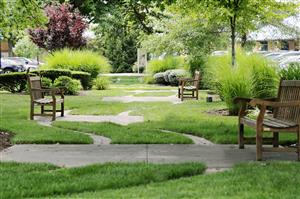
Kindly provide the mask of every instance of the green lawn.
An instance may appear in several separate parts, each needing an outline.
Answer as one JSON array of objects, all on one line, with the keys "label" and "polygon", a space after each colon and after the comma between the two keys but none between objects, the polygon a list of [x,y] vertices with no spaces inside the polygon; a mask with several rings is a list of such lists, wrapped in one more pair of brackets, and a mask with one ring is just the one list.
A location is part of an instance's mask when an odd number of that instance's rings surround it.
[{"label": "green lawn", "polygon": [[300,182],[300,165],[297,163],[286,162],[282,163],[278,162],[272,162],[270,163],[253,163],[243,164],[236,166],[232,169],[224,172],[206,175],[201,175],[185,178],[167,181],[167,182],[154,183],[138,186],[113,190],[95,191],[71,195],[67,197],[58,197],[61,198],[137,198],[142,199],[146,198],[179,199],[184,198],[195,199],[206,198],[216,199],[214,198],[239,199],[241,198],[246,199],[284,199],[299,198],[300,192],[299,186]]},{"label": "green lawn", "polygon": [[200,163],[166,164],[159,165],[140,163],[131,164],[119,163],[111,163],[75,168],[62,168],[47,164],[34,164],[2,163],[0,161],[0,199],[10,199],[34,197],[41,197],[43,198],[58,195],[68,195],[76,193],[80,193],[89,191],[110,190],[157,182],[161,182],[174,179],[202,174],[205,169],[204,165]]},{"label": "green lawn", "polygon": [[139,97],[164,97],[171,96],[177,94],[174,92],[146,92],[142,93],[134,94],[134,96]]},{"label": "green lawn", "polygon": [[[200,101],[192,100],[188,100],[181,104],[174,104],[166,102],[149,102],[145,103],[141,102],[124,103],[118,102],[106,102],[101,100],[105,96],[124,96],[128,94],[129,87],[125,85],[124,88],[118,87],[103,91],[87,91],[83,92],[78,96],[66,96],[66,109],[72,110],[72,114],[95,115],[116,115],[125,111],[132,111],[130,115],[139,115],[144,116],[145,122],[134,124],[127,126],[120,126],[106,123],[102,124],[98,124],[63,122],[56,122],[53,127],[40,126],[37,122],[28,120],[29,112],[29,96],[16,94],[0,93],[0,99],[1,103],[0,110],[0,130],[14,134],[13,143],[82,143],[87,144],[92,142],[91,138],[87,135],[76,132],[74,130],[97,134],[106,136],[112,139],[113,143],[120,143],[124,144],[135,143],[191,143],[191,140],[179,134],[182,133],[191,134],[203,137],[217,143],[229,144],[237,143],[237,117],[210,115],[205,112],[209,110],[226,108],[223,102],[205,103],[206,91],[200,91]],[[142,85],[145,87],[153,89],[170,89],[167,87],[161,87],[150,85]],[[284,135],[283,140],[295,141],[294,137]],[[254,130],[246,128],[246,135],[254,135]],[[165,133],[160,131],[163,130],[168,130],[179,133]],[[138,85],[131,85],[132,88],[139,89]],[[170,91],[160,90],[164,93]]]}]

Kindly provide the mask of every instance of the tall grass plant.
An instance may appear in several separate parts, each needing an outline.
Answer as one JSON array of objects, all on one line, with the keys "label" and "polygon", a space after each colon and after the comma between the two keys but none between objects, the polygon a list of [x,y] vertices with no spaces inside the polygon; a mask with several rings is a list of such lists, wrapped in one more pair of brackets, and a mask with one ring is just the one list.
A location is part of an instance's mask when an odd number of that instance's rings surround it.
[{"label": "tall grass plant", "polygon": [[233,103],[233,99],[238,96],[243,97],[266,98],[275,96],[278,84],[279,76],[277,72],[276,67],[273,63],[268,60],[260,55],[254,54],[246,54],[240,50],[237,55],[237,62],[236,66],[232,67],[231,62],[230,54],[222,56],[213,56],[209,57],[206,66],[206,75],[204,78],[206,86],[216,91],[220,96],[226,103],[229,109],[231,114],[237,114],[238,110],[238,105]]},{"label": "tall grass plant", "polygon": [[110,72],[110,66],[107,59],[101,55],[95,52],[88,50],[80,50],[62,49],[64,50],[60,50],[48,55],[45,59],[47,64],[43,67],[49,69],[68,69],[74,71],[81,71],[90,73],[92,78],[95,78],[100,73]]}]

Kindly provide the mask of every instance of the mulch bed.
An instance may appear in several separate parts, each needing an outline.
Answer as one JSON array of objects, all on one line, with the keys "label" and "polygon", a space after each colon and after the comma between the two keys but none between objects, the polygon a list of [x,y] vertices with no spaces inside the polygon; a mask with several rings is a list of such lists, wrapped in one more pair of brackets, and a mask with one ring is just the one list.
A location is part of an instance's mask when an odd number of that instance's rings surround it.
[{"label": "mulch bed", "polygon": [[11,142],[10,141],[11,135],[5,132],[1,132],[0,130],[0,151],[1,151],[6,148],[12,146]]}]

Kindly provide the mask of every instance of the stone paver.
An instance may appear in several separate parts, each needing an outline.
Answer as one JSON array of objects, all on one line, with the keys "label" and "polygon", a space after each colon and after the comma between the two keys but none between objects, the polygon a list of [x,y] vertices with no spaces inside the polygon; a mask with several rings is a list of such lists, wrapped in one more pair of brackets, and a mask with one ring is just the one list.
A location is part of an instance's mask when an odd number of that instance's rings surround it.
[{"label": "stone paver", "polygon": [[[70,112],[71,111],[67,111],[64,117],[59,117],[59,115],[56,119],[56,121],[60,121],[79,122],[109,122],[118,124],[123,125],[127,125],[133,123],[143,122],[145,117],[141,116],[132,116],[128,114],[132,111],[129,111],[123,112],[117,115],[73,115],[69,114]],[[52,121],[50,117],[35,117],[35,119],[39,124],[47,126],[51,126]]]},{"label": "stone paver", "polygon": [[113,97],[103,97],[103,101],[116,102],[130,103],[131,102],[169,102],[175,104],[183,103],[182,102],[178,97],[174,95],[175,96],[159,97],[139,97],[131,96]]},{"label": "stone paver", "polygon": [[157,93],[172,92],[177,93],[177,90],[135,90],[131,91],[127,91],[125,92],[137,94],[146,93]]},{"label": "stone paver", "polygon": [[[255,160],[255,146],[246,146],[246,149],[240,150],[234,145],[215,145],[211,146],[195,145],[15,145],[1,152],[0,153],[0,161],[6,161],[29,162],[46,162],[61,166],[71,167],[78,166],[82,166],[96,163],[117,162],[140,162],[163,163],[175,163],[195,161],[203,162],[210,168],[229,168],[238,163],[246,162]],[[271,160],[296,160],[296,154],[288,153],[264,153],[264,159]]]}]

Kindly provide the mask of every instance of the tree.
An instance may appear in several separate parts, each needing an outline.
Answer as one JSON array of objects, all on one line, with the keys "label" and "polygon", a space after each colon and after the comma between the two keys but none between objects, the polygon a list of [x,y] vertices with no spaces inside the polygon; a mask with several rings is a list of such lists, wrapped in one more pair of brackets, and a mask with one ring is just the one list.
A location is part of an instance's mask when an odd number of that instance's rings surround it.
[{"label": "tree", "polygon": [[104,56],[108,58],[112,66],[113,72],[132,72],[132,65],[136,62],[137,58],[138,39],[141,31],[133,28],[129,21],[124,18],[124,12],[114,10],[106,19],[106,23],[102,23],[94,29],[96,38],[93,44],[94,50],[101,52]]},{"label": "tree", "polygon": [[83,33],[89,25],[87,23],[78,11],[72,9],[72,6],[67,4],[62,4],[60,5],[49,5],[45,8],[45,12],[49,20],[45,28],[41,27],[34,29],[30,29],[29,33],[32,40],[36,45],[49,51],[53,51],[67,47],[72,48],[79,48],[85,45],[87,40],[83,37]]},{"label": "tree", "polygon": [[4,38],[8,40],[9,48],[9,55],[12,56],[12,49],[14,44],[19,38],[23,36],[25,29],[43,25],[47,20],[42,10],[43,5],[41,0],[36,0],[0,0],[0,31]]},{"label": "tree", "polygon": [[39,55],[39,48],[32,42],[28,36],[26,36],[21,39],[19,39],[16,43],[14,48],[13,49],[14,54],[20,57],[35,58],[37,58]]},{"label": "tree", "polygon": [[167,5],[172,1],[150,0],[109,0],[111,1],[101,0],[96,1],[88,0],[70,0],[69,2],[76,8],[78,8],[82,14],[89,18],[90,21],[98,25],[96,32],[97,38],[95,44],[99,47],[95,47],[104,54],[110,61],[113,67],[113,72],[130,72],[137,58],[137,50],[139,46],[139,38],[142,33],[151,34],[160,30],[155,29],[154,19],[165,17],[162,11],[166,5]]},{"label": "tree", "polygon": [[238,35],[242,36],[246,34],[250,31],[256,29],[260,25],[264,23],[277,23],[282,20],[282,19],[295,13],[298,7],[297,3],[290,1],[266,0],[192,0],[188,1],[182,0],[178,0],[178,2],[182,7],[184,9],[189,10],[193,12],[200,12],[207,23],[217,24],[221,26],[226,27],[230,32],[232,55],[232,66],[236,65],[235,64],[235,57],[236,51],[235,47],[236,39]]}]

